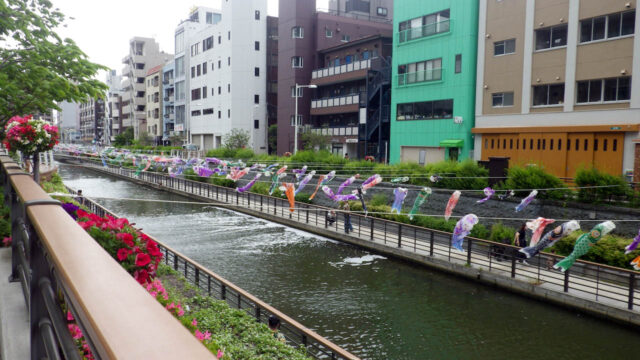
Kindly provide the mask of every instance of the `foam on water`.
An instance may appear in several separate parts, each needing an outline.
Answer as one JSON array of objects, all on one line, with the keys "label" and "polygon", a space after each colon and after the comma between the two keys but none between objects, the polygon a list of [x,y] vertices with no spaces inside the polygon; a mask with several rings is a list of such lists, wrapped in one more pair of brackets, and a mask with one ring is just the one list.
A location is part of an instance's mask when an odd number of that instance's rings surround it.
[{"label": "foam on water", "polygon": [[340,262],[334,263],[330,262],[331,265],[335,267],[341,267],[346,265],[353,266],[359,266],[364,265],[364,266],[373,264],[377,259],[386,260],[387,258],[383,256],[377,255],[372,255],[368,254],[370,255],[365,255],[361,257],[349,257],[345,258]]}]

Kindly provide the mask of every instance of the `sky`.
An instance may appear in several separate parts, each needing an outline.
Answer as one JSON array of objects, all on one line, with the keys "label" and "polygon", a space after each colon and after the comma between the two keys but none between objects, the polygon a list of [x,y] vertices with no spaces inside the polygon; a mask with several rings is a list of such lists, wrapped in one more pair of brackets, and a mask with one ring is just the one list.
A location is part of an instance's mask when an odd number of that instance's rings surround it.
[{"label": "sky", "polygon": [[[189,3],[176,0],[112,0],[106,1],[84,0],[52,0],[53,5],[58,8],[67,16],[66,27],[59,28],[57,32],[61,36],[73,39],[92,61],[116,70],[121,71],[124,66],[120,61],[128,52],[128,42],[133,36],[153,37],[160,45],[160,49],[169,53],[173,53],[173,40],[175,28],[181,20],[186,19],[191,8],[199,5],[219,9],[221,0],[201,0],[197,2]],[[278,0],[265,0],[268,4],[268,15],[278,16]],[[327,8],[327,0],[317,0],[318,8]],[[104,80],[104,74],[101,74],[100,80]]]}]

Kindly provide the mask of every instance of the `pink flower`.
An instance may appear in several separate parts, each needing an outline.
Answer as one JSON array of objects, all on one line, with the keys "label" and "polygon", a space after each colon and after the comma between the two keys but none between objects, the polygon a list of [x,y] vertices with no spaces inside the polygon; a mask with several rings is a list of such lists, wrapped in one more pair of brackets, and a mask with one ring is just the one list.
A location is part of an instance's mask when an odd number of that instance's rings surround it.
[{"label": "pink flower", "polygon": [[73,339],[79,339],[83,337],[83,334],[80,328],[75,324],[68,324],[68,328],[71,335],[72,335]]},{"label": "pink flower", "polygon": [[221,359],[224,355],[224,353],[220,348],[217,352],[217,356],[216,354],[217,359]]},{"label": "pink flower", "polygon": [[205,338],[205,334],[204,334],[198,330],[195,330],[195,335],[198,340],[203,341]]},{"label": "pink flower", "polygon": [[205,331],[204,335],[204,339],[206,340],[210,340],[211,338],[211,333],[209,331]]},{"label": "pink flower", "polygon": [[197,322],[196,318],[193,318],[192,323],[190,323],[194,326],[197,326],[198,322]]},{"label": "pink flower", "polygon": [[2,241],[4,246],[6,247],[10,246],[12,242],[12,238],[10,237],[4,237]]},{"label": "pink flower", "polygon": [[69,321],[73,321],[75,320],[71,312],[69,310],[67,313],[67,320]]}]

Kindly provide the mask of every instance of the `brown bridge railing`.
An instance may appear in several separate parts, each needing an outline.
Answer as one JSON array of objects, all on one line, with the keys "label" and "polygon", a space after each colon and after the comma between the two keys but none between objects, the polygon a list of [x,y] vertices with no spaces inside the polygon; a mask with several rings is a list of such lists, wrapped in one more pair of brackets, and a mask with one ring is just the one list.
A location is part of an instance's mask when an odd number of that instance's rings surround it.
[{"label": "brown bridge railing", "polygon": [[[465,253],[458,252],[451,247],[451,233],[378,218],[352,212],[351,219],[354,229],[350,235],[355,238],[422,256],[428,256],[460,264],[474,265],[473,267],[524,281],[553,291],[560,292],[620,309],[637,310],[640,304],[640,272],[581,260],[577,261],[565,274],[549,267],[564,257],[544,252],[522,264],[517,247],[476,238],[467,237],[465,243]],[[163,187],[189,195],[193,195],[234,206],[235,210],[242,212],[243,208],[290,221],[293,220],[307,226],[312,225],[319,232],[339,232],[344,223],[339,215],[330,227],[326,220],[327,212],[333,209],[320,206],[296,202],[296,211],[292,214],[288,211],[289,205],[286,199],[251,193],[239,193],[233,189],[206,183],[169,176],[163,173],[143,172],[135,177],[135,170],[113,166],[104,167],[99,161],[62,156],[59,157],[82,162],[98,170]]]},{"label": "brown bridge railing", "polygon": [[[12,274],[9,280],[21,282],[29,315],[31,359],[81,359],[80,353],[67,328],[66,310],[71,311],[82,331],[96,359],[214,359],[213,355],[148,293],[81,228],[60,206],[59,202],[50,198],[9,156],[1,155],[0,182],[4,188],[5,200],[11,211],[12,233]],[[61,305],[60,299],[64,299],[65,309]]]}]

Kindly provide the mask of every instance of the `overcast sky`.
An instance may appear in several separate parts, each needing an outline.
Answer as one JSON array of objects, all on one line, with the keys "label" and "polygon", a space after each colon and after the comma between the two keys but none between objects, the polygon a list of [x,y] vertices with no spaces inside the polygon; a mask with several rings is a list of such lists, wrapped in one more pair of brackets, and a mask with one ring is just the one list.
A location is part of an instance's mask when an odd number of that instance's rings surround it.
[{"label": "overcast sky", "polygon": [[[187,18],[190,8],[197,5],[215,8],[220,8],[220,0],[201,0],[197,2],[190,3],[177,0],[112,0],[106,1],[84,0],[52,0],[54,7],[58,7],[67,17],[67,27],[58,29],[59,36],[72,38],[89,57],[91,61],[116,69],[120,72],[123,66],[121,60],[128,52],[128,40],[135,36],[153,37],[159,42],[161,50],[173,54],[173,40],[175,28],[181,20]],[[278,12],[278,0],[266,0],[268,4],[268,15],[277,16]],[[317,0],[318,8],[327,8],[327,0]],[[104,80],[103,74],[100,80]]]}]

